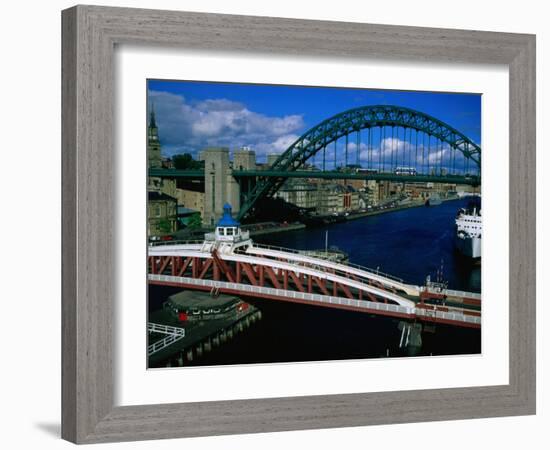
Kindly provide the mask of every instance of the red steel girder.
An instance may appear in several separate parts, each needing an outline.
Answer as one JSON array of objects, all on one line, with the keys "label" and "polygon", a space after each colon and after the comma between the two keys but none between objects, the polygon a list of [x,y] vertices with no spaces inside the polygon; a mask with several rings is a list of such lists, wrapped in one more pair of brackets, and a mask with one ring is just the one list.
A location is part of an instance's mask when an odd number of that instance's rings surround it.
[{"label": "red steel girder", "polygon": [[159,274],[163,274],[166,269],[171,262],[173,261],[173,257],[171,256],[168,256],[164,257],[160,257],[161,263],[160,269],[159,270]]},{"label": "red steel girder", "polygon": [[264,266],[264,271],[265,273],[268,277],[273,285],[276,289],[281,289],[281,285],[279,281],[277,276],[272,268],[268,266]]},{"label": "red steel girder", "polygon": [[187,257],[183,263],[183,264],[177,273],[177,276],[181,277],[182,276],[183,276],[185,272],[193,260],[193,258],[191,257]]},{"label": "red steel girder", "polygon": [[203,279],[206,274],[208,270],[212,265],[212,261],[213,261],[210,257],[208,260],[207,258],[202,267],[202,269],[198,277],[196,278],[200,279]]},{"label": "red steel girder", "polygon": [[[226,277],[230,282],[235,282],[236,277],[232,269],[219,255],[215,248],[212,252],[212,256],[214,260],[215,264],[219,269]],[[214,275],[215,279],[219,279],[215,277],[218,274],[215,269]]]},{"label": "red steel girder", "polygon": [[305,290],[299,278],[293,271],[289,271],[288,273],[293,282],[300,292],[305,292]]},{"label": "red steel girder", "polygon": [[258,281],[257,281],[255,272],[251,266],[250,264],[242,262],[241,265],[242,269],[249,280],[251,284],[255,285],[253,286],[258,286]]},{"label": "red steel girder", "polygon": [[312,276],[313,279],[318,287],[325,295],[330,296],[330,294],[326,287],[325,282],[324,280],[319,278],[319,277]]}]

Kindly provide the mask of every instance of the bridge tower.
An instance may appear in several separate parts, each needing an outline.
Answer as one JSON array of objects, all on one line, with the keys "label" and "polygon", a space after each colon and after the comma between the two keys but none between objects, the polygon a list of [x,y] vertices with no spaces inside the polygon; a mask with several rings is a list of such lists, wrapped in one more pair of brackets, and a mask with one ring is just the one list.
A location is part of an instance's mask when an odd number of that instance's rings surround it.
[{"label": "bridge tower", "polygon": [[238,213],[240,206],[240,198],[239,185],[232,175],[229,160],[229,149],[225,147],[210,147],[202,151],[200,157],[205,163],[205,190],[204,211],[203,224],[213,226],[218,218],[224,213],[224,204],[228,203],[232,204],[236,213]]},{"label": "bridge tower", "polygon": [[256,170],[256,155],[254,151],[247,147],[243,147],[235,150],[233,156],[233,170]]}]

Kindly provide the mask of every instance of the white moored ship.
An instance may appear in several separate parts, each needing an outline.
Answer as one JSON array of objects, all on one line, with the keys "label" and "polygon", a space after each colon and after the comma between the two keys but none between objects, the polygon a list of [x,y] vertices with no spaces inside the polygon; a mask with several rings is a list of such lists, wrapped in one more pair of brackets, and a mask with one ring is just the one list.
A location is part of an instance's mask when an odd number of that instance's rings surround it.
[{"label": "white moored ship", "polygon": [[465,256],[470,258],[477,259],[481,258],[482,217],[480,205],[471,204],[468,208],[461,208],[458,212],[455,220],[456,228],[456,236],[455,240],[457,249]]}]

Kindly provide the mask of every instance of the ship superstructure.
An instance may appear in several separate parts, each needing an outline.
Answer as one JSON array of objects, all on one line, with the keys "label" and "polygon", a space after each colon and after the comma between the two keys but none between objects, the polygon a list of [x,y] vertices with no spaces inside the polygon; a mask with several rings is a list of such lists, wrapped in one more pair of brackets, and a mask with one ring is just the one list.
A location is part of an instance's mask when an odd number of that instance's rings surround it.
[{"label": "ship superstructure", "polygon": [[455,220],[456,228],[456,236],[455,241],[457,249],[466,257],[476,259],[481,258],[482,219],[480,204],[471,203],[467,208],[461,208],[458,212]]}]

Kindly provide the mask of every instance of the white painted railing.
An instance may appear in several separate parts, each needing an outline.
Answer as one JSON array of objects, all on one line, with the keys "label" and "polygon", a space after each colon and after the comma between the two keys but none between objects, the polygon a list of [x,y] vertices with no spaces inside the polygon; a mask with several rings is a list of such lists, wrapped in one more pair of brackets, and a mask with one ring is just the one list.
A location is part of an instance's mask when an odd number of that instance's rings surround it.
[{"label": "white painted railing", "polygon": [[469,298],[481,300],[481,294],[479,293],[469,292],[456,290],[446,289],[445,288],[444,293],[447,295],[465,298]]},{"label": "white painted railing", "polygon": [[148,325],[148,332],[153,333],[166,334],[167,336],[163,339],[152,344],[148,346],[148,357],[155,353],[162,350],[172,344],[176,342],[185,337],[185,329],[183,328],[175,327],[167,325],[153,323],[149,322]]},{"label": "white painted railing", "polygon": [[398,313],[413,316],[415,308],[393,304],[390,304],[338,297],[272,288],[244,284],[210,280],[154,274],[148,274],[149,280],[155,281],[190,284],[191,285],[223,288],[240,291],[244,293],[269,295],[277,297],[290,298],[298,300],[329,304],[334,304],[359,308]]},{"label": "white painted railing", "polygon": [[412,316],[434,317],[434,318],[481,325],[481,317],[468,315],[457,312],[449,312],[429,310],[421,308],[413,308],[399,305],[376,302],[315,294],[265,287],[219,281],[154,274],[148,274],[149,280],[156,281],[188,284],[192,285],[222,288],[241,291],[245,293],[269,295],[279,297],[292,298],[298,300],[329,304],[348,306],[368,310],[396,313]]},{"label": "white painted railing", "polygon": [[457,312],[453,312],[437,311],[418,308],[416,311],[416,316],[431,317],[438,319],[452,320],[452,321],[468,323],[481,325],[481,317],[463,314]]},{"label": "white painted railing", "polygon": [[148,325],[148,331],[163,334],[178,335],[185,336],[185,329],[183,328],[149,322]]},{"label": "white painted railing", "polygon": [[149,245],[151,247],[172,246],[179,245],[200,244],[201,244],[205,241],[203,239],[199,240],[195,239],[196,240],[176,240],[162,241],[150,242]]}]

